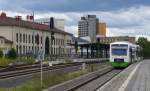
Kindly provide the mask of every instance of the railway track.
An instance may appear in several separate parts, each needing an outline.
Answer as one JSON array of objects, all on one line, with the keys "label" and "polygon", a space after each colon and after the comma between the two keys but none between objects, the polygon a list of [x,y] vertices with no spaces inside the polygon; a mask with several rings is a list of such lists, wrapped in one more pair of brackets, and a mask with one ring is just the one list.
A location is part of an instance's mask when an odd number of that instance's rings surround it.
[{"label": "railway track", "polygon": [[[22,66],[13,68],[13,71],[12,68],[9,72],[7,68],[7,71],[4,71],[0,73],[0,79],[4,79],[18,76],[30,74],[37,73],[41,71],[40,68],[41,70],[40,65],[35,65],[31,66]],[[81,63],[69,63],[67,64],[61,64],[52,66],[44,65],[42,69],[43,69],[43,71],[53,70],[60,69],[67,67],[80,66],[83,64]],[[106,64],[104,63],[106,62],[102,63],[100,64]],[[87,63],[90,64],[92,63]]]},{"label": "railway track", "polygon": [[[2,79],[14,77],[24,75],[36,73],[40,72],[41,70],[40,66],[36,66],[38,67],[31,67],[30,69],[30,67],[26,69],[22,69],[22,67],[20,71],[20,69],[18,70],[13,71],[1,72],[0,75],[0,79]],[[47,66],[43,66],[43,69],[42,67],[43,71],[53,70],[60,69],[67,67],[78,66],[82,64],[65,64],[67,65],[63,65],[51,66],[52,67]]]},{"label": "railway track", "polygon": [[121,72],[123,70],[116,69],[112,69],[114,70],[108,71],[108,72],[101,75],[95,78],[94,79],[83,84],[78,86],[78,87],[68,90],[70,91],[97,91],[98,87],[99,88],[109,81],[115,76]]},{"label": "railway track", "polygon": [[101,69],[95,72],[90,73],[82,76],[71,81],[66,82],[62,84],[57,85],[57,86],[51,87],[48,89],[43,91],[95,91],[102,86],[111,79],[123,70],[121,69],[117,69],[119,70],[114,69],[110,66],[107,65],[107,66],[102,67]]}]

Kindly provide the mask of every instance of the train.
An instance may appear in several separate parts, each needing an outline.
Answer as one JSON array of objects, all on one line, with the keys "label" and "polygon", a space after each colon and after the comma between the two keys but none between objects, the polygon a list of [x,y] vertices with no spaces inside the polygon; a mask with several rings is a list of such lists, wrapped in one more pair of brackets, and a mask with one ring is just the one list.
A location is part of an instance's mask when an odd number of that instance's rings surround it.
[{"label": "train", "polygon": [[114,42],[110,43],[110,50],[109,54],[110,56],[109,60],[111,65],[115,68],[125,68],[131,64],[135,62],[140,61],[143,59],[142,47],[140,47],[140,46],[129,42],[123,41],[117,41],[119,42]]}]

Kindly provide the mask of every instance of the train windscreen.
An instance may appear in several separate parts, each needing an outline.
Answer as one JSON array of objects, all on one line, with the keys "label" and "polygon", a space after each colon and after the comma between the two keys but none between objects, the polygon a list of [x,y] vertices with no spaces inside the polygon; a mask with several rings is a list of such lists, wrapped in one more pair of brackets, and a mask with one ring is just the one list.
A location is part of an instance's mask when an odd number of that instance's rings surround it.
[{"label": "train windscreen", "polygon": [[113,48],[112,51],[112,55],[125,56],[127,55],[127,49],[117,49]]}]

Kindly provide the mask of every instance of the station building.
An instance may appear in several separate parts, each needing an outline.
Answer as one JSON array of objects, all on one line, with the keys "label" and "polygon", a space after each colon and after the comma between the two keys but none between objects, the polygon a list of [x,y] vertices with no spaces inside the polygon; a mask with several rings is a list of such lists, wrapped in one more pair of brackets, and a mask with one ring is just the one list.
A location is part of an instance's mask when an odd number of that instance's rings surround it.
[{"label": "station building", "polygon": [[53,26],[53,24],[50,26],[29,21],[22,20],[21,18],[17,17],[18,18],[7,17],[5,13],[2,13],[0,16],[0,47],[6,55],[8,51],[8,50],[12,48],[14,48],[16,49],[18,54],[21,55],[25,55],[30,53],[33,54],[37,54],[39,50],[44,50],[46,55],[57,55],[70,54],[71,52],[71,46],[70,46],[67,44],[72,42],[72,34],[66,32],[58,29]]},{"label": "station building", "polygon": [[111,37],[97,37],[97,41],[101,42],[99,43],[109,44],[113,42],[120,41],[127,41],[131,43],[135,44],[136,40],[135,37],[123,36],[115,36]]}]

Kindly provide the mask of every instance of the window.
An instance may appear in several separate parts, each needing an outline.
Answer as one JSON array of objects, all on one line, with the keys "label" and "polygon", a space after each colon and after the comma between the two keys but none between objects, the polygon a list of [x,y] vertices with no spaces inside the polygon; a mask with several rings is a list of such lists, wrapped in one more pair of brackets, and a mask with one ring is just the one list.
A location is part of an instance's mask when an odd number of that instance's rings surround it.
[{"label": "window", "polygon": [[22,34],[20,34],[20,44],[22,41]]},{"label": "window", "polygon": [[27,33],[26,35],[26,44],[27,42]]},{"label": "window", "polygon": [[126,56],[127,54],[127,49],[112,49],[112,55],[121,55],[119,56],[123,55]]},{"label": "window", "polygon": [[26,45],[26,54],[28,52],[27,47]]},{"label": "window", "polygon": [[18,42],[18,33],[16,33],[16,42]]},{"label": "window", "polygon": [[30,45],[29,47],[29,52],[30,50]]},{"label": "window", "polygon": [[23,43],[25,43],[25,34],[23,34]]},{"label": "window", "polygon": [[25,54],[25,46],[23,46],[23,54]]},{"label": "window", "polygon": [[19,50],[20,48],[20,54],[22,54],[22,47],[21,44]]}]

